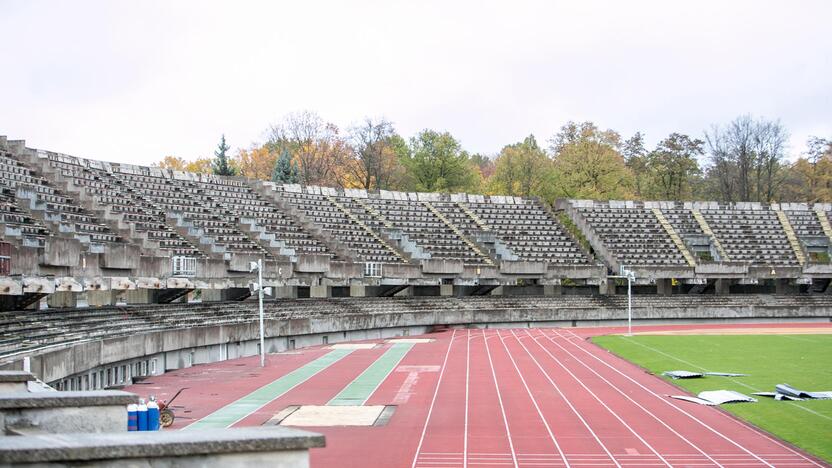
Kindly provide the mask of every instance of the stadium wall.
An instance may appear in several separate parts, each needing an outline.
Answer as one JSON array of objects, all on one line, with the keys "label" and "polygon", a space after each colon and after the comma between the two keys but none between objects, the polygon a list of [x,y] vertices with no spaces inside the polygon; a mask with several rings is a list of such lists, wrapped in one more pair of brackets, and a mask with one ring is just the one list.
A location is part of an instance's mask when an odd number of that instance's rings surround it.
[{"label": "stadium wall", "polygon": [[[259,354],[259,329],[256,321],[239,324],[174,329],[80,342],[5,356],[0,363],[0,370],[28,370],[44,381],[63,389],[83,390],[90,382],[111,382],[111,387],[129,384],[135,375],[157,375],[167,371],[202,364]],[[610,326],[626,324],[627,309],[594,307],[590,308],[537,308],[506,310],[449,310],[422,312],[381,313],[266,321],[266,350],[270,353],[339,342],[421,334],[429,332],[436,327],[457,326],[489,327]],[[832,321],[832,306],[794,306],[774,305],[730,306],[638,307],[633,310],[635,324],[763,321],[767,322]],[[147,369],[143,374],[135,369]]]}]

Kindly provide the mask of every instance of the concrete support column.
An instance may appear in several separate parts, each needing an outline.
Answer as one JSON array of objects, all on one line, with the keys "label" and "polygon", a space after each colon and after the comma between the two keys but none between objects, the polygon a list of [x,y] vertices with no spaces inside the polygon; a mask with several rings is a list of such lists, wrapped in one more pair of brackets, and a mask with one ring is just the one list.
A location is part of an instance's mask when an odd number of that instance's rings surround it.
[{"label": "concrete support column", "polygon": [[76,293],[68,291],[61,291],[50,294],[47,298],[48,307],[53,308],[73,308],[77,306],[77,300]]},{"label": "concrete support column", "polygon": [[672,293],[672,279],[666,278],[656,279],[657,294],[663,296],[670,296]]},{"label": "concrete support column", "polygon": [[774,279],[775,287],[775,294],[796,294],[799,290],[798,286],[789,279]]},{"label": "concrete support column", "polygon": [[310,298],[328,298],[332,297],[331,290],[331,286],[310,286]]},{"label": "concrete support column", "polygon": [[562,295],[562,286],[560,285],[545,285],[543,286],[544,290],[544,296],[555,296]]},{"label": "concrete support column", "polygon": [[612,295],[616,295],[616,286],[615,279],[609,278],[602,278],[599,284],[599,294],[605,296]]},{"label": "concrete support column", "polygon": [[137,289],[135,290],[128,290],[125,297],[127,304],[152,304],[154,301],[154,294],[156,290],[148,289]]},{"label": "concrete support column", "polygon": [[223,290],[215,289],[201,289],[201,298],[203,302],[216,302],[224,300]]},{"label": "concrete support column", "polygon": [[454,285],[452,284],[441,284],[440,287],[440,296],[453,296],[454,294]]},{"label": "concrete support column", "polygon": [[718,295],[728,295],[730,291],[730,280],[726,279],[719,279],[715,281],[715,293]]},{"label": "concrete support column", "polygon": [[274,297],[278,299],[294,299],[298,298],[298,286],[283,286],[274,288],[275,295]]},{"label": "concrete support column", "polygon": [[97,307],[113,305],[117,304],[117,291],[108,290],[104,291],[87,291],[87,302],[90,307]]},{"label": "concrete support column", "polygon": [[366,285],[358,283],[355,283],[350,285],[349,293],[350,297],[366,297]]}]

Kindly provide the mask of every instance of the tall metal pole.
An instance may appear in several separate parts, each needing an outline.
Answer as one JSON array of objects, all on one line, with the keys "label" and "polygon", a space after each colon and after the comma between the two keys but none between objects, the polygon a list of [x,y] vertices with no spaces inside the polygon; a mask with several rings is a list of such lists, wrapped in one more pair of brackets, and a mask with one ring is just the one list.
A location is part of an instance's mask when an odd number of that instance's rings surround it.
[{"label": "tall metal pole", "polygon": [[627,276],[628,286],[628,331],[627,335],[630,336],[632,335],[632,300],[631,285],[633,276],[631,272],[628,272]]},{"label": "tall metal pole", "polygon": [[264,334],[264,315],[263,300],[264,292],[263,287],[262,262],[262,258],[258,260],[258,286],[259,314],[260,342],[260,361],[261,367],[265,367],[265,357]]}]

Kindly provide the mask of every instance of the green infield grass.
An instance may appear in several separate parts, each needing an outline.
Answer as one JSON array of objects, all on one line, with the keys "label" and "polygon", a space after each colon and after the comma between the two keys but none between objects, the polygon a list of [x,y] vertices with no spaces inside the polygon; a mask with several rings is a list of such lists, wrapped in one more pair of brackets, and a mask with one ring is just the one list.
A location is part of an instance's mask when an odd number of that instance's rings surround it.
[{"label": "green infield grass", "polygon": [[[701,391],[727,389],[749,395],[753,392],[764,391],[773,392],[776,384],[787,383],[798,389],[809,391],[832,391],[832,335],[640,335],[632,336],[608,335],[593,338],[593,342],[657,375],[670,370],[678,370],[745,373],[749,376],[732,378],[708,376],[697,379],[665,379],[695,395]],[[832,463],[832,400],[780,401],[765,397],[756,397],[759,402],[720,405],[723,409],[827,461]]]}]

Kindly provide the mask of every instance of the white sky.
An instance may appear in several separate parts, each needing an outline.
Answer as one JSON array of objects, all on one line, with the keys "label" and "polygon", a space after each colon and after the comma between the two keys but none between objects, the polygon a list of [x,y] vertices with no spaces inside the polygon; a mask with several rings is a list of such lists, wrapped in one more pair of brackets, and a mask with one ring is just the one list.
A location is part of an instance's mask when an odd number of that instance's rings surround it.
[{"label": "white sky", "polygon": [[234,149],[263,139],[265,128],[287,113],[308,108],[344,128],[366,116],[386,116],[405,138],[424,128],[450,131],[471,152],[493,153],[533,132],[544,143],[566,120],[590,120],[628,136],[638,130],[644,131],[651,146],[673,130],[701,137],[704,129],[746,113],[782,120],[792,134],[792,153],[802,152],[807,135],[832,137],[832,36],[829,32],[831,1],[540,1],[331,1],[54,1],[0,0],[0,134],[27,141],[28,146],[97,159],[149,164],[171,153],[188,159],[211,154],[223,132]]}]

